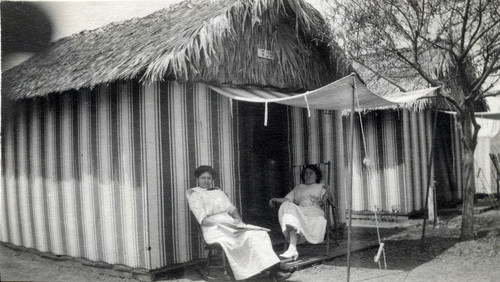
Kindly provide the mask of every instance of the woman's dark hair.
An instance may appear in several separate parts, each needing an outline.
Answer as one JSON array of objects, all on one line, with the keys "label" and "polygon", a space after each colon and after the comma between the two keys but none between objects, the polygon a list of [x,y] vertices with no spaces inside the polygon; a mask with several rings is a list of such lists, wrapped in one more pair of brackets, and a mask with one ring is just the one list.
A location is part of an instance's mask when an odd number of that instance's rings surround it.
[{"label": "woman's dark hair", "polygon": [[201,165],[196,169],[194,173],[195,177],[195,178],[199,178],[200,176],[201,175],[206,172],[210,173],[213,179],[214,178],[215,180],[216,175],[215,170],[210,166],[205,165]]},{"label": "woman's dark hair", "polygon": [[306,169],[309,169],[315,172],[316,176],[316,183],[320,183],[322,179],[322,173],[320,169],[319,169],[317,165],[306,165],[301,172],[300,177],[302,183],[305,183],[305,178],[304,178]]}]

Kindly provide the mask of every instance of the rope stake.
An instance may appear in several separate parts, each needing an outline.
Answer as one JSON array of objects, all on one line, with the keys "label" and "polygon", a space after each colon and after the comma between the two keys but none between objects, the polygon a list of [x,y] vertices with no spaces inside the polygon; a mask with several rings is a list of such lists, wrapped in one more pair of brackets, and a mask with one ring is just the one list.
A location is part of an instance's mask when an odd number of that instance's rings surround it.
[{"label": "rope stake", "polygon": [[[375,257],[374,256],[374,261],[377,262],[379,262],[380,257],[384,249],[384,243],[381,243],[379,246],[379,248],[377,253]],[[379,265],[380,267],[380,262]]]},{"label": "rope stake", "polygon": [[383,257],[384,263],[384,268],[387,269],[387,267],[385,255],[385,251],[384,246],[385,244],[381,242],[380,235],[380,231],[377,214],[377,209],[375,206],[375,209],[374,214],[376,223],[378,240],[379,244],[379,249],[376,256],[374,257],[374,261],[379,263],[379,270],[381,267],[380,260],[380,256],[382,253]]}]

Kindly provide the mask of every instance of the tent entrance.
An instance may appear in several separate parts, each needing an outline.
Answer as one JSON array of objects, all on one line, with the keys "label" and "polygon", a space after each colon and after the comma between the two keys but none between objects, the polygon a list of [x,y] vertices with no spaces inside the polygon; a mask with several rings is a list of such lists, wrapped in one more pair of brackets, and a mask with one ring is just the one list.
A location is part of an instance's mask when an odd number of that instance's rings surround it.
[{"label": "tent entrance", "polygon": [[293,178],[290,172],[288,129],[288,107],[280,104],[269,104],[269,121],[266,127],[263,122],[265,108],[263,104],[237,101],[235,104],[238,117],[238,133],[239,165],[241,200],[241,209],[243,218],[246,222],[267,227],[273,230],[279,230],[277,214],[277,210],[268,206],[269,198],[276,197],[283,197],[291,188]]},{"label": "tent entrance", "polygon": [[434,177],[436,188],[436,199],[438,207],[454,207],[459,200],[461,191],[459,191],[461,184],[458,180],[459,174],[456,173],[462,170],[456,170],[456,159],[460,157],[457,153],[452,150],[457,146],[450,146],[457,141],[452,139],[455,135],[453,131],[453,119],[440,112],[437,116],[437,127],[440,133],[435,135],[434,140],[434,168],[435,172]]}]

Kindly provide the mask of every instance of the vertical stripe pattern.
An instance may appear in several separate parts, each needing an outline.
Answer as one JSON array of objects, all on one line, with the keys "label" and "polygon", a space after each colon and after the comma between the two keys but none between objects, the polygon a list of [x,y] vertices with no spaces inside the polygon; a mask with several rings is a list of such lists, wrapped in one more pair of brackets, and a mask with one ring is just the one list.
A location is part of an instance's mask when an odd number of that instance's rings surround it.
[{"label": "vertical stripe pattern", "polygon": [[81,214],[82,212],[81,222],[83,233],[81,235],[83,238],[84,252],[83,256],[94,261],[99,259],[98,252],[97,230],[96,209],[99,206],[93,201],[97,191],[93,174],[93,169],[92,154],[93,150],[92,145],[92,120],[92,109],[91,105],[92,101],[89,91],[85,91],[82,95],[78,107],[78,112],[80,115],[78,126],[78,131],[79,141],[78,146],[80,169],[79,173],[80,177],[79,186],[80,192]]},{"label": "vertical stripe pattern", "polygon": [[33,107],[31,109],[32,114],[29,122],[30,124],[30,144],[29,155],[31,158],[30,164],[31,180],[33,200],[33,220],[35,224],[34,229],[36,245],[37,249],[43,252],[47,252],[49,248],[47,237],[47,231],[45,227],[47,221],[46,216],[45,196],[43,175],[42,156],[41,137],[42,139],[40,112],[40,107],[39,103],[33,103]]},{"label": "vertical stripe pattern", "polygon": [[32,215],[31,206],[31,198],[29,178],[28,159],[28,129],[27,116],[29,112],[28,106],[26,103],[24,107],[20,108],[19,119],[19,123],[17,127],[17,142],[18,146],[16,151],[17,163],[16,167],[17,169],[18,195],[18,200],[20,212],[21,225],[22,233],[21,231],[23,245],[29,248],[34,247],[34,239],[32,236],[32,229],[33,227],[31,219]]},{"label": "vertical stripe pattern", "polygon": [[62,214],[64,218],[65,240],[67,254],[74,257],[79,257],[80,253],[79,238],[77,221],[78,217],[76,203],[76,178],[75,169],[73,161],[75,157],[73,138],[74,138],[73,134],[72,97],[68,95],[62,97],[61,117],[59,121],[60,123],[60,132],[66,132],[66,134],[57,135],[61,139],[60,143],[61,154],[59,154],[59,159],[61,163],[61,172],[62,178],[60,182],[61,184],[63,202],[62,209]]},{"label": "vertical stripe pattern", "polygon": [[61,255],[66,255],[139,268],[153,269],[188,261],[205,255],[198,240],[198,230],[192,221],[185,197],[185,191],[196,184],[193,175],[195,167],[204,164],[212,165],[221,174],[216,182],[237,204],[236,158],[234,124],[229,99],[218,94],[202,84],[180,84],[170,81],[145,85],[134,80],[115,82],[93,88],[44,98],[18,102],[21,110],[13,116],[3,119],[2,167],[3,181],[0,193],[0,241]]},{"label": "vertical stripe pattern", "polygon": [[[354,133],[353,210],[358,211],[371,211],[375,210],[405,214],[424,208],[424,202],[427,185],[429,153],[431,149],[432,131],[432,118],[429,112],[412,112],[404,110],[387,110],[364,113],[361,118],[356,113],[354,128]],[[333,177],[335,184],[337,201],[340,213],[345,210],[344,200],[347,187],[345,187],[348,168],[349,149],[349,119],[338,113],[330,114],[317,110],[307,121],[306,109],[294,109],[291,116],[292,128],[293,159],[295,167],[308,163],[317,163],[331,160],[333,164],[344,164],[333,168]],[[346,217],[341,214],[341,218]]]},{"label": "vertical stripe pattern", "polygon": [[2,151],[6,153],[3,158],[4,164],[3,164],[5,184],[1,190],[5,190],[5,194],[6,204],[3,209],[5,210],[6,217],[6,224],[3,229],[9,232],[5,236],[12,244],[21,245],[21,230],[19,222],[19,210],[17,194],[16,159],[16,147],[15,129],[17,121],[16,118],[12,118],[10,123],[4,122],[4,128],[2,144],[6,148]]},{"label": "vertical stripe pattern", "polygon": [[324,163],[331,161],[330,169],[332,178],[330,182],[334,189],[337,202],[338,210],[341,212],[345,210],[345,201],[338,201],[345,198],[345,178],[341,176],[344,174],[344,166],[340,164],[344,161],[344,136],[342,132],[342,117],[340,112],[330,111],[311,111],[310,117],[306,109],[290,107],[291,132],[290,136],[292,165],[294,180],[295,184],[300,183],[300,175],[301,169],[304,164]]}]

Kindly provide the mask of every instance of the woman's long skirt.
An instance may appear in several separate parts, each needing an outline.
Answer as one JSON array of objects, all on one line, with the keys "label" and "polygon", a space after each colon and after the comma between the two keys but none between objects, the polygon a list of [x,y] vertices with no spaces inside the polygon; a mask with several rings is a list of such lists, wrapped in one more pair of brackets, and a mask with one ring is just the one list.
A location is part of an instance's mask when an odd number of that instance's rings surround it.
[{"label": "woman's long skirt", "polygon": [[282,231],[288,241],[289,239],[289,235],[287,231],[287,225],[297,230],[297,243],[301,243],[305,241],[315,244],[323,242],[326,228],[326,220],[324,215],[324,211],[317,207],[311,206],[302,207],[288,201],[281,204],[279,211],[279,220]]},{"label": "woman's long skirt", "polygon": [[237,230],[224,226],[212,226],[208,227],[202,227],[202,229],[205,240],[208,244],[219,243],[223,248],[236,280],[240,280],[248,278],[255,275],[280,262],[280,260],[273,250],[270,238],[266,231],[246,230],[248,231]]}]

